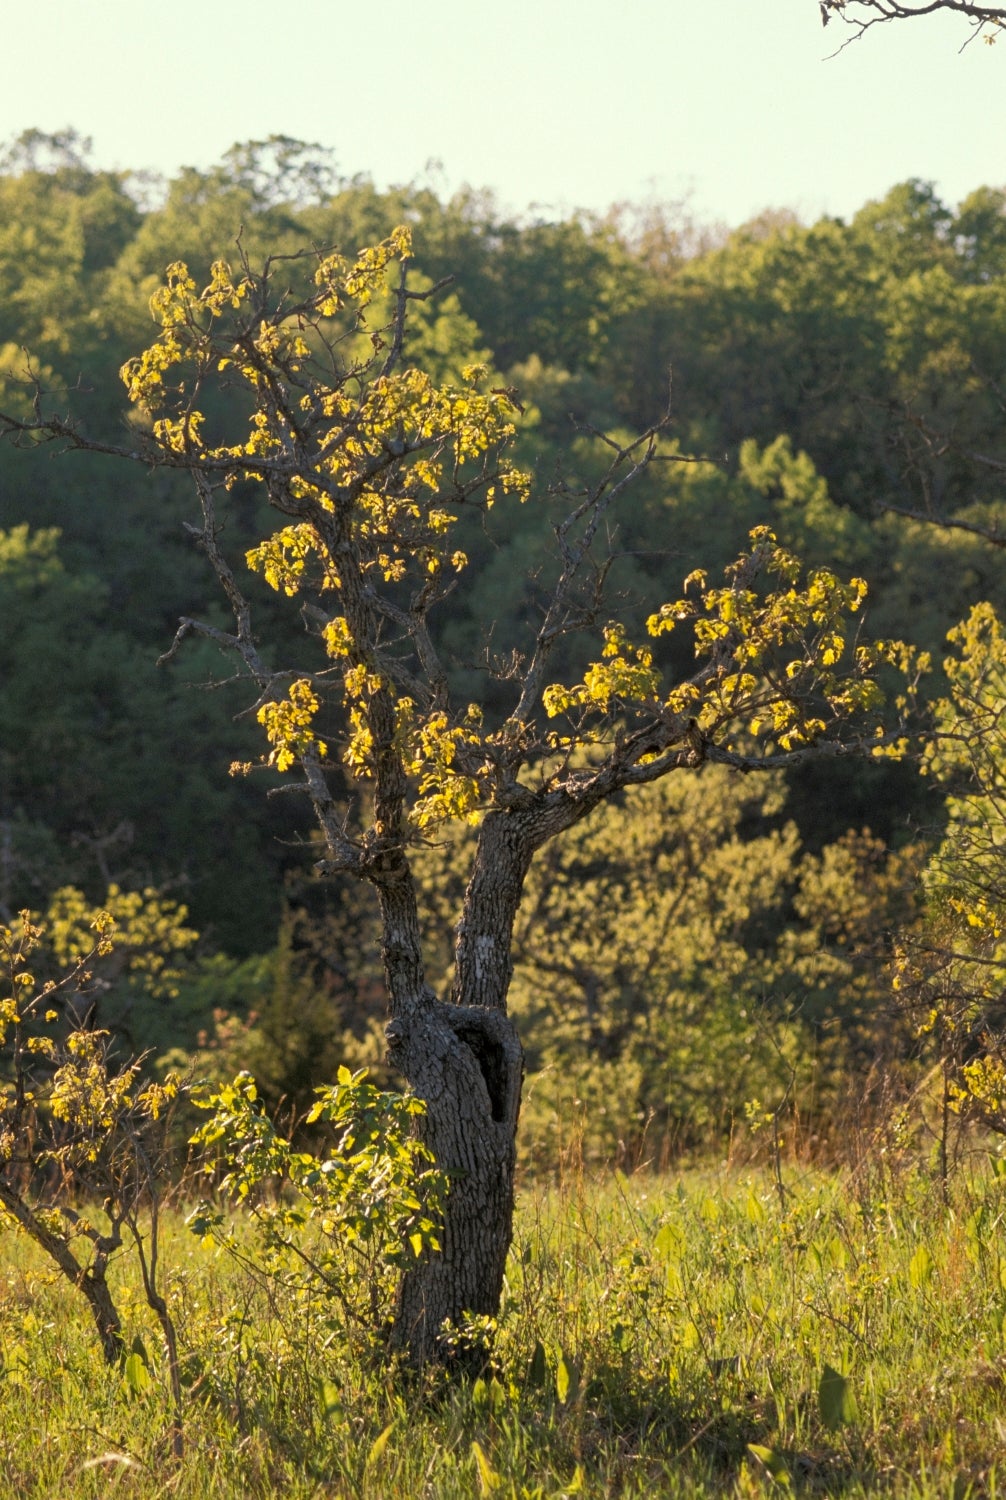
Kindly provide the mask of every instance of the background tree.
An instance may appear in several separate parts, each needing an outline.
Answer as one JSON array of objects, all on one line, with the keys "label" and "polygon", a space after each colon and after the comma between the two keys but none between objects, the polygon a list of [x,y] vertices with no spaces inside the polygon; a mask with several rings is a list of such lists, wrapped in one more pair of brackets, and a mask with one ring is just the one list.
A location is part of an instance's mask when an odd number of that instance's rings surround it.
[{"label": "background tree", "polygon": [[944,1107],[1006,1134],[1006,791],[1003,777],[1006,700],[1006,639],[997,613],[987,603],[977,605],[950,637],[952,652],[945,664],[951,691],[937,706],[934,734],[927,750],[926,769],[947,789],[947,829],[922,875],[923,921],[902,933],[895,970],[895,986],[921,1037],[933,1045],[944,1083]]},{"label": "background tree", "polygon": [[[488,194],[468,191],[442,201],[426,186],[379,191],[365,179],[338,180],[326,153],[290,142],[247,143],[207,172],[184,172],[157,197],[128,174],[95,173],[82,143],[34,135],[14,148],[1,175],[7,246],[2,409],[24,402],[25,346],[48,390],[69,389],[91,436],[121,443],[124,415],[114,372],[147,335],[149,298],[165,262],[181,251],[199,280],[241,224],[250,256],[310,243],[370,244],[396,222],[411,221],[431,279],[456,272],[450,295],[414,305],[408,359],[456,382],[466,363],[496,364],[490,385],[517,387],[525,409],[513,454],[522,466],[596,483],[608,450],[577,422],[630,439],[662,416],[670,364],[682,448],[714,454],[723,464],[661,466],[640,477],[611,537],[610,593],[643,626],[650,599],[669,596],[693,567],[720,568],[739,552],[752,525],[769,523],[784,545],[867,578],[873,631],[910,637],[941,657],[944,635],[978,597],[1005,604],[997,563],[970,527],[993,525],[1001,452],[997,351],[1002,342],[1003,194],[984,189],[954,210],[922,183],[903,184],[852,218],[802,226],[790,215],[766,215],[734,232],[697,232],[674,205],[561,223],[508,217]],[[10,685],[20,732],[2,738],[5,890],[8,908],[39,907],[68,879],[99,900],[110,876],[133,889],[149,884],[181,891],[204,938],[240,961],[276,946],[284,880],[302,865],[293,800],[213,780],[214,759],[252,759],[256,734],[236,689],[201,690],[233,672],[210,641],[158,673],[153,664],[178,614],[227,623],[183,526],[191,502],[183,473],[164,469],[148,480],[108,458],[48,463],[8,447],[0,451],[0,528],[60,531],[52,545],[67,576],[21,596],[48,625],[32,629],[19,607],[0,675]],[[471,562],[431,629],[455,693],[505,713],[505,686],[479,673],[487,615],[499,655],[520,647],[549,590],[540,562],[562,517],[562,497],[460,516],[455,536]],[[790,773],[790,808],[806,847],[818,848],[861,823],[886,840],[902,838],[907,820],[938,821],[942,805],[904,765],[851,761],[805,764]],[[263,582],[246,584],[262,636],[292,660],[302,626]],[[228,533],[238,553],[261,537],[268,512],[249,485]],[[556,645],[553,671],[575,677],[587,662],[580,644],[567,638]],[[31,238],[41,223],[75,270],[71,279]],[[531,323],[522,312],[534,282],[557,301]],[[172,749],[155,766],[149,727],[170,721]],[[945,535],[895,510],[925,516],[934,509],[960,526]],[[22,732],[36,702],[31,728],[55,753],[32,756]],[[115,637],[115,681],[99,680],[105,642]],[[774,460],[751,469],[742,456],[749,441]],[[91,579],[71,610],[69,580]],[[100,870],[101,840],[122,835]],[[17,806],[30,808],[31,847]],[[795,461],[779,463],[781,434]],[[963,447],[991,460],[976,468]],[[40,695],[40,679],[64,690]],[[232,1003],[229,978],[217,1004]],[[237,391],[213,398],[222,410]]]},{"label": "background tree", "polygon": [[[171,878],[200,893],[200,923],[214,928],[216,939],[241,950],[240,925],[233,922],[236,882],[242,886],[245,915],[268,927],[278,914],[278,894],[261,888],[258,871],[277,873],[277,858],[259,845],[261,834],[237,809],[257,801],[241,783],[212,782],[184,746],[215,741],[228,760],[254,753],[253,729],[225,716],[242,705],[230,689],[215,702],[205,690],[205,679],[219,676],[219,655],[211,647],[158,675],[153,651],[128,629],[115,627],[108,586],[87,568],[67,569],[58,531],[22,525],[0,533],[0,605],[6,622],[0,649],[0,918],[9,922],[18,906],[44,907],[57,888],[74,883],[101,899],[111,882],[137,889]],[[219,849],[220,827],[229,826],[227,853]],[[231,875],[223,872],[241,845],[245,847]],[[140,1048],[154,1043],[153,1036],[137,1038]],[[219,862],[210,853],[217,842]]]},{"label": "background tree", "polygon": [[[467,366],[459,383],[439,385],[405,358],[411,309],[431,294],[409,286],[410,236],[402,229],[350,262],[335,254],[267,259],[261,272],[216,261],[203,291],[179,262],[151,302],[159,334],[122,372],[137,411],[135,444],[128,448],[85,437],[71,421],[43,415],[3,418],[4,429],[25,442],[49,440],[192,475],[203,511],[197,537],[235,614],[233,630],[186,616],[168,658],[193,634],[232,651],[256,688],[256,713],[270,744],[269,766],[298,772],[326,844],[322,869],[370,881],[380,904],[391,1057],[424,1104],[423,1136],[450,1181],[442,1245],[402,1279],[396,1337],[415,1360],[433,1356],[444,1323],[497,1311],[510,1233],[523,1051],[507,1011],[513,925],[533,856],[616,794],[710,762],[749,772],[865,745],[848,727],[876,713],[878,652],[850,638],[848,621],[866,594],[861,579],[845,584],[824,567],[807,572],[764,526],[718,585],[700,570],[686,580],[686,593],[648,615],[649,644],[635,644],[621,622],[602,626],[602,652],[570,686],[548,681],[557,643],[603,620],[604,527],[628,485],[658,463],[688,462],[664,440],[663,421],[625,444],[609,438],[607,469],[581,486],[556,481],[567,512],[557,529],[552,588],[523,654],[487,665],[509,684],[507,709],[488,718],[476,703],[457,704],[428,622],[468,562],[455,539],[455,516],[474,506],[528,500],[528,479],[508,455],[517,398],[487,383],[484,365]],[[477,823],[478,836],[459,920],[450,998],[438,999],[426,978],[411,848],[451,819]],[[247,565],[298,607],[308,634],[295,666],[272,660],[253,632],[251,607],[224,547],[248,485],[260,485],[283,523],[244,551]],[[694,654],[687,670],[665,683],[657,656],[673,630],[689,632]],[[226,408],[213,400],[219,388],[232,393]],[[379,316],[389,286],[393,315]]]},{"label": "background tree", "polygon": [[[114,1058],[107,1032],[87,1025],[94,970],[112,961],[117,922],[108,910],[90,910],[71,890],[49,928],[37,924],[25,910],[12,926],[0,925],[0,971],[4,997],[0,1002],[0,1215],[34,1240],[57,1269],[86,1298],[106,1362],[113,1365],[125,1356],[122,1321],[108,1273],[124,1244],[131,1241],[138,1258],[145,1296],[165,1335],[174,1405],[173,1434],[175,1456],[181,1452],[181,1393],[174,1322],[160,1290],[158,1267],[160,1194],[169,1172],[169,1117],[182,1085],[176,1074],[159,1083],[142,1079],[138,1062]],[[164,973],[164,946],[185,932],[155,899],[146,910],[142,902],[119,904],[133,952],[115,967],[141,969],[148,960],[154,973]],[[81,1211],[82,1196],[96,1205]]]},{"label": "background tree", "polygon": [[[524,411],[511,453],[518,465],[586,489],[600,483],[612,453],[599,430],[626,446],[663,414],[669,363],[682,448],[717,455],[717,463],[653,465],[635,478],[631,502],[605,518],[605,580],[612,611],[641,634],[653,600],[674,596],[682,574],[727,566],[759,524],[812,563],[839,567],[869,581],[871,631],[903,635],[942,658],[945,633],[981,597],[1003,610],[1002,548],[994,548],[1002,467],[1003,193],[983,188],[954,209],[922,181],[903,183],[850,218],[802,226],[792,214],[766,214],[734,231],[696,231],[674,205],[559,221],[512,218],[488,194],[468,190],[443,201],[426,185],[380,191],[365,179],[339,180],[325,151],[288,141],[245,143],[208,171],[182,173],[159,194],[130,175],[95,172],[83,140],[29,131],[1,163],[3,307],[0,408],[30,414],[24,346],[58,410],[71,398],[91,437],[121,445],[125,413],[114,374],[149,328],[148,300],[165,261],[180,250],[203,285],[217,246],[243,226],[249,256],[311,243],[374,243],[394,222],[411,221],[431,280],[455,271],[450,293],[412,303],[404,357],[442,383],[461,384],[466,364],[496,365],[487,387],[517,387]],[[366,888],[351,897],[352,879],[306,882],[295,797],[259,794],[273,772],[222,780],[213,767],[254,760],[259,743],[232,665],[207,638],[158,671],[154,664],[180,612],[228,630],[213,578],[183,533],[192,493],[181,468],[145,475],[101,455],[48,463],[8,445],[0,448],[0,600],[7,623],[0,652],[0,897],[6,911],[45,910],[68,883],[100,902],[112,880],[131,895],[151,886],[185,900],[201,940],[172,997],[130,1006],[134,1045],[160,1052],[200,1046],[208,1068],[255,1066],[264,1097],[302,1096],[330,1077],[337,1051],[373,1066],[382,996]],[[493,725],[510,713],[512,683],[485,672],[487,620],[498,662],[524,650],[552,590],[548,561],[569,497],[539,491],[528,506],[462,507],[453,522],[454,548],[469,557],[445,608],[429,613],[429,629],[456,703],[477,702]],[[943,788],[902,762],[818,759],[789,768],[787,806],[804,850],[820,858],[855,825],[897,850],[919,823],[938,841],[947,813]],[[778,910],[795,952],[786,984],[800,1013],[850,1018],[844,979],[821,986],[812,932],[839,933],[827,914],[804,916]],[[270,665],[300,661],[303,622],[259,576],[243,582]],[[227,515],[229,555],[237,559],[272,527],[262,487],[242,482]],[[567,1046],[541,1008],[524,1004],[514,992],[532,1062]],[[551,675],[575,682],[589,663],[588,635],[566,634],[552,646]],[[662,639],[657,658],[667,672],[686,676],[692,661],[688,629]],[[714,948],[701,975],[729,989],[730,944]],[[206,394],[207,420],[224,423],[240,389]],[[390,289],[378,290],[367,314],[376,325],[391,317]],[[596,888],[630,892],[617,867]]]}]

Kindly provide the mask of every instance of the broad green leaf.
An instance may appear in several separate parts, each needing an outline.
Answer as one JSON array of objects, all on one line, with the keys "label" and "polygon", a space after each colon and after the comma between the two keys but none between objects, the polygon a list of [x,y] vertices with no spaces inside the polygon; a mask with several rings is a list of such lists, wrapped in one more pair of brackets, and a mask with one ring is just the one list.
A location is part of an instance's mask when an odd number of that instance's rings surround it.
[{"label": "broad green leaf", "polygon": [[667,1222],[661,1226],[655,1237],[653,1244],[654,1251],[657,1256],[666,1261],[677,1260],[683,1251],[685,1242],[683,1231],[677,1223]]},{"label": "broad green leaf", "polygon": [[365,1468],[369,1469],[375,1465],[385,1451],[396,1424],[392,1422],[380,1433],[371,1446],[365,1464]]},{"label": "broad green leaf", "polygon": [[127,1385],[134,1394],[140,1394],[150,1386],[151,1378],[144,1359],[139,1353],[134,1351],[127,1356],[124,1365],[124,1377]]},{"label": "broad green leaf", "polygon": [[701,1344],[701,1339],[698,1328],[693,1320],[687,1320],[682,1331],[682,1344],[684,1348],[689,1350],[698,1348]]},{"label": "broad green leaf", "polygon": [[818,1390],[818,1401],[820,1414],[823,1422],[830,1431],[834,1431],[853,1422],[857,1414],[856,1404],[849,1379],[829,1365],[825,1364]]},{"label": "broad green leaf", "polygon": [[752,1189],[748,1195],[746,1203],[746,1216],[751,1224],[760,1224],[764,1222],[766,1217],[766,1212],[763,1204]]},{"label": "broad green leaf", "polygon": [[335,1384],[327,1379],[323,1379],[321,1389],[323,1414],[326,1420],[335,1416],[343,1415],[343,1407],[341,1391]]},{"label": "broad green leaf", "polygon": [[498,1472],[493,1469],[483,1449],[477,1441],[473,1441],[471,1446],[478,1470],[481,1494],[485,1496],[493,1494],[499,1487],[501,1483],[501,1477]]},{"label": "broad green leaf", "polygon": [[565,1404],[569,1395],[571,1381],[570,1372],[562,1354],[560,1353],[556,1370],[556,1391],[560,1403]]},{"label": "broad green leaf", "polygon": [[909,1265],[909,1277],[911,1285],[917,1290],[923,1288],[931,1278],[933,1270],[933,1258],[925,1244],[920,1244],[911,1258]]},{"label": "broad green leaf", "polygon": [[776,1450],[760,1444],[748,1443],[747,1447],[748,1451],[767,1472],[776,1483],[785,1488],[789,1488],[791,1484],[790,1475],[782,1457]]}]

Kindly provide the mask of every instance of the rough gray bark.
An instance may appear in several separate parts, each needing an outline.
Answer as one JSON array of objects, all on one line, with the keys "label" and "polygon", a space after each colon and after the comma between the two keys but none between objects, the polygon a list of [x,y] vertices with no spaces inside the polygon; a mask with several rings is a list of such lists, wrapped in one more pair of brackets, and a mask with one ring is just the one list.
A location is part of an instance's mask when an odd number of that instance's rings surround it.
[{"label": "rough gray bark", "polygon": [[407,1022],[392,1020],[387,1029],[390,1056],[426,1106],[422,1136],[449,1180],[440,1251],[403,1277],[393,1342],[419,1364],[439,1356],[444,1324],[458,1324],[465,1314],[492,1315],[498,1311],[506,1259],[512,1235],[516,1133],[522,1075],[522,1051],[513,1024],[498,1011],[445,1005],[432,999]]},{"label": "rough gray bark", "polygon": [[547,839],[580,819],[603,796],[603,779],[593,794],[585,789],[582,799],[531,792],[484,816],[456,937],[454,982],[450,1002],[439,1002],[421,979],[418,920],[410,874],[382,890],[387,970],[393,1017],[386,1030],[391,1059],[426,1106],[422,1136],[450,1181],[440,1255],[429,1257],[403,1279],[393,1342],[418,1364],[440,1356],[444,1324],[456,1324],[467,1314],[494,1316],[498,1312],[512,1232],[517,1131],[523,1074],[523,1049],[506,1009],[512,971],[512,931],[533,854]]},{"label": "rough gray bark", "polygon": [[387,974],[393,1014],[386,1031],[390,1057],[427,1109],[422,1122],[423,1139],[449,1180],[440,1254],[429,1257],[403,1278],[393,1342],[419,1364],[439,1356],[444,1324],[457,1325],[466,1314],[493,1316],[498,1310],[512,1230],[517,1131],[524,1058],[516,1030],[506,1013],[512,929],[533,846],[520,816],[497,811],[486,817],[457,935],[455,988],[450,1004],[437,999],[423,981],[418,922],[411,877],[403,871],[394,885],[381,887]]}]

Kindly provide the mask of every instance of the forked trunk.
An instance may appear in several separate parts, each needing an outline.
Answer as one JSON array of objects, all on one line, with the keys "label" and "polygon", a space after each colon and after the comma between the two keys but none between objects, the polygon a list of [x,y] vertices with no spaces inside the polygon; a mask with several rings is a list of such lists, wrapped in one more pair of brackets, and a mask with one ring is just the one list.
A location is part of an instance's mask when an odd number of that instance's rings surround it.
[{"label": "forked trunk", "polygon": [[403,1277],[393,1342],[416,1364],[448,1356],[445,1325],[458,1325],[467,1314],[493,1316],[498,1312],[512,1231],[517,1130],[524,1058],[515,1027],[505,1013],[511,971],[511,933],[533,847],[519,817],[494,812],[485,819],[457,936],[455,985],[451,1004],[437,1000],[423,982],[411,883],[407,876],[382,889],[386,965],[392,998],[392,1019],[386,1029],[391,1060],[426,1107],[421,1133],[449,1184],[439,1253],[429,1255]]}]

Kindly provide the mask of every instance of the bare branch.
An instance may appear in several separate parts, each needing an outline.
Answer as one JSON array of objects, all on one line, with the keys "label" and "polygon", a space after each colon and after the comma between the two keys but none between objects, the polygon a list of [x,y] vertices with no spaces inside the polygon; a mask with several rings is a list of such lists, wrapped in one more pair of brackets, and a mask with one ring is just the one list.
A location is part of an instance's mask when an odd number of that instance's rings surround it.
[{"label": "bare branch", "polygon": [[[818,0],[822,24],[825,28],[833,18],[837,18],[851,28],[853,33],[837,50],[841,51],[850,42],[862,38],[871,27],[890,22],[920,18],[943,12],[956,14],[966,19],[972,28],[972,35],[964,42],[965,47],[988,25],[998,29],[1006,25],[1006,7],[976,3],[972,0]],[[995,41],[995,32],[986,32],[986,40]]]},{"label": "bare branch", "polygon": [[[523,681],[519,699],[507,721],[510,731],[517,732],[529,721],[538,706],[547,662],[557,640],[571,628],[571,597],[601,522],[619,496],[650,466],[656,455],[658,438],[668,422],[666,417],[626,447],[616,447],[615,456],[603,478],[556,528],[556,537],[564,565],[550,598]],[[570,536],[581,522],[582,529],[573,541]]]},{"label": "bare branch", "polygon": [[951,517],[899,506],[886,502],[882,506],[884,511],[946,530],[954,530],[975,536],[997,548],[1006,548],[1006,533],[997,525],[987,526],[955,517]]}]

